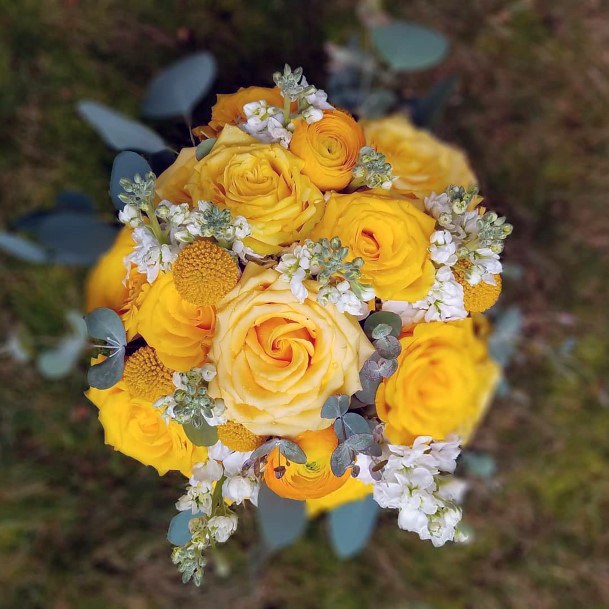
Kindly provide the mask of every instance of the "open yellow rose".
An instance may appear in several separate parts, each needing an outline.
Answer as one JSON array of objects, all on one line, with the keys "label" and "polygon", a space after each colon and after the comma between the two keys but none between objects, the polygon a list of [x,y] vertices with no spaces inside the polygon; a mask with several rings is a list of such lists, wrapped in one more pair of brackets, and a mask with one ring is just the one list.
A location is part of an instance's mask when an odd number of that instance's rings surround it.
[{"label": "open yellow rose", "polygon": [[410,444],[418,435],[430,436],[439,441],[454,433],[459,435],[464,442],[471,436],[489,404],[500,375],[499,366],[489,358],[486,343],[476,336],[474,322],[470,319],[446,323],[438,322],[416,324],[400,341],[402,351],[398,358],[398,370],[380,385],[376,397],[377,414],[386,424],[385,433],[391,442],[398,444]]},{"label": "open yellow rose", "polygon": [[[286,466],[286,459],[280,453],[278,448],[274,448],[269,455],[264,475],[265,482],[269,488],[278,495],[285,498],[297,500],[303,500],[320,498],[336,491],[345,484],[350,477],[350,469],[339,477],[335,476],[331,470],[330,459],[334,450],[338,445],[338,439],[333,429],[329,427],[319,431],[308,431],[301,434],[294,440],[302,449],[307,456],[306,464],[291,463]],[[279,466],[285,467],[284,475],[278,478],[275,473],[275,469]]]},{"label": "open yellow rose", "polygon": [[392,167],[394,176],[398,178],[393,184],[393,190],[406,196],[422,199],[433,192],[441,193],[451,184],[467,187],[476,184],[477,180],[464,153],[457,148],[441,141],[428,132],[417,128],[404,115],[396,115],[376,120],[366,120],[361,122],[368,144],[383,154]]},{"label": "open yellow rose", "polygon": [[372,285],[378,298],[390,300],[416,301],[426,296],[434,281],[435,270],[429,256],[429,238],[435,228],[435,220],[420,210],[408,200],[396,198],[381,191],[363,191],[345,195],[333,194],[329,197],[323,218],[311,234],[313,239],[339,237],[343,245],[349,248],[349,260],[359,256],[363,259],[362,280]]},{"label": "open yellow rose", "polygon": [[223,208],[229,209],[234,216],[244,216],[252,229],[252,235],[243,242],[259,254],[271,254],[279,252],[281,248],[306,237],[322,215],[324,202],[320,191],[302,171],[304,162],[278,144],[262,144],[236,127],[227,125],[210,153],[196,164],[192,182],[186,187],[194,200],[208,200]]},{"label": "open yellow rose", "polygon": [[322,306],[315,300],[318,288],[317,282],[304,281],[310,296],[300,304],[292,294],[289,284],[281,279],[277,271],[249,263],[238,285],[218,304],[215,334],[209,355],[210,361],[216,365],[217,375],[210,384],[209,390],[211,397],[223,399],[226,405],[228,418],[240,423],[256,435],[274,435],[295,436],[306,430],[318,430],[329,426],[331,421],[320,417],[321,408],[329,396],[342,393],[350,395],[360,389],[359,370],[374,350],[357,322],[349,316],[338,312],[333,305]]},{"label": "open yellow rose", "polygon": [[194,167],[197,162],[196,157],[196,148],[191,147],[189,148],[183,148],[172,165],[159,175],[156,181],[156,194],[159,201],[163,200],[167,200],[175,204],[186,203],[193,203],[190,194],[186,188],[192,177]]},{"label": "open yellow rose", "polygon": [[340,110],[325,111],[322,119],[308,125],[303,119],[298,119],[290,145],[290,151],[304,161],[302,172],[311,178],[314,184],[323,191],[344,189],[350,182],[352,178],[352,171],[358,160],[359,151],[365,144],[364,134],[361,128],[349,114]]},{"label": "open yellow rose", "polygon": [[349,503],[362,500],[373,492],[373,485],[365,483],[356,478],[349,476],[345,483],[336,490],[322,497],[316,498],[307,498],[306,503],[306,510],[309,518],[313,518],[322,513],[330,511]]},{"label": "open yellow rose", "polygon": [[171,370],[186,371],[205,363],[215,324],[215,313],[213,307],[193,305],[179,296],[174,284],[172,272],[166,272],[160,274],[153,284],[144,289],[138,301],[138,308],[130,326],[130,334],[140,334],[150,346],[156,350],[159,360]]},{"label": "open yellow rose", "polygon": [[186,476],[190,475],[193,464],[207,460],[207,450],[203,447],[197,447],[187,438],[181,425],[173,421],[167,425],[163,419],[160,410],[154,407],[150,402],[131,396],[122,381],[112,388],[105,390],[90,388],[85,394],[99,410],[99,420],[104,428],[106,444],[146,465],[152,466],[162,475],[171,470],[177,470]]}]

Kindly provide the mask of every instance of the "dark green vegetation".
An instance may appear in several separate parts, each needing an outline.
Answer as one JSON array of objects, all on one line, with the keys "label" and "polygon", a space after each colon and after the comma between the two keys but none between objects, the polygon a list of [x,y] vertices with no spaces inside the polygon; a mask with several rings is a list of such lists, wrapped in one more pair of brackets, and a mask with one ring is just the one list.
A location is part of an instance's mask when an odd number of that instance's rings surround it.
[{"label": "dark green vegetation", "polygon": [[[0,608],[73,609],[194,607],[347,609],[373,606],[394,609],[597,608],[609,606],[609,479],[606,468],[609,457],[609,330],[606,313],[609,216],[607,209],[609,146],[606,103],[609,92],[607,12],[597,0],[442,2],[388,2],[396,13],[444,31],[454,43],[450,60],[434,73],[409,79],[403,86],[420,90],[440,74],[458,70],[462,84],[438,129],[468,150],[491,205],[509,217],[516,227],[505,257],[525,268],[522,277],[508,286],[504,302],[517,302],[526,314],[525,342],[509,374],[513,392],[495,404],[473,445],[493,455],[499,468],[494,480],[474,480],[465,514],[476,535],[471,546],[436,549],[396,530],[394,515],[386,514],[371,546],[362,557],[341,565],[330,554],[322,525],[311,524],[306,539],[258,571],[250,569],[245,549],[255,537],[251,514],[241,519],[240,532],[224,552],[233,574],[228,580],[211,573],[203,590],[181,584],[170,563],[165,531],[183,481],[176,475],[163,478],[105,447],[93,407],[82,397],[84,369],[62,383],[45,383],[26,365],[0,360]],[[303,65],[312,82],[323,84],[323,41],[344,39],[355,25],[353,3],[285,0],[167,1],[0,0],[0,220],[3,225],[24,212],[50,204],[59,190],[67,187],[85,190],[109,216],[111,207],[106,191],[112,155],[73,111],[75,100],[91,97],[134,113],[144,85],[157,68],[190,51],[206,47],[217,55],[222,70],[215,91],[229,91],[239,85],[269,82],[270,74],[284,61]],[[19,322],[37,336],[54,336],[63,332],[63,309],[81,307],[82,273],[64,269],[33,268],[2,257],[0,264],[1,329],[4,336]],[[187,132],[180,123],[158,126],[167,138],[187,140]],[[200,106],[203,120],[211,98]]]}]

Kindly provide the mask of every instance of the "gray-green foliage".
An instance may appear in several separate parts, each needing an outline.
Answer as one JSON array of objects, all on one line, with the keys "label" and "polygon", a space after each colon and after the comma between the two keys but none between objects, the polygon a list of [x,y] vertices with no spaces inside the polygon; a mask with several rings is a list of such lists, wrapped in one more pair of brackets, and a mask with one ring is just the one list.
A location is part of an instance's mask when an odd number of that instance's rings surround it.
[{"label": "gray-green foliage", "polygon": [[96,346],[101,349],[102,353],[107,354],[107,358],[100,363],[91,366],[88,372],[88,381],[91,387],[102,389],[108,389],[117,383],[123,375],[126,340],[125,329],[119,316],[113,310],[106,308],[98,308],[84,317],[89,337],[103,341],[105,344]]}]

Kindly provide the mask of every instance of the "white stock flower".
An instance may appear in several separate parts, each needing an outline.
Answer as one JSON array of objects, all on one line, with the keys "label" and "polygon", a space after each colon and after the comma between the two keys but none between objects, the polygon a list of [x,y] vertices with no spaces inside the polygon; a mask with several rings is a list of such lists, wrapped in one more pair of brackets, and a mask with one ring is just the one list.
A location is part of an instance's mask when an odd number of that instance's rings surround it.
[{"label": "white stock flower", "polygon": [[453,266],[458,260],[456,253],[457,245],[453,240],[451,233],[447,230],[441,230],[433,232],[430,239],[431,244],[429,248],[431,261],[439,265]]},{"label": "white stock flower", "polygon": [[196,483],[206,483],[210,484],[219,480],[223,474],[223,468],[221,464],[210,458],[208,461],[195,464],[192,469],[192,475],[189,482],[193,485]]},{"label": "white stock flower", "polygon": [[155,281],[161,271],[169,270],[177,257],[180,247],[176,245],[160,244],[156,237],[147,226],[143,226],[133,229],[132,237],[136,244],[135,248],[129,255],[125,257],[125,264],[128,270],[133,262],[136,266],[139,273],[146,274],[148,282],[151,283]]},{"label": "white stock flower", "polygon": [[226,542],[237,529],[238,519],[237,514],[231,513],[225,516],[222,515],[213,517],[208,520],[207,525],[210,531],[211,535],[217,542],[222,543]]},{"label": "white stock flower", "polygon": [[124,224],[132,228],[142,227],[143,221],[139,209],[134,206],[130,204],[125,204],[122,210],[119,211],[118,216],[119,221]]}]

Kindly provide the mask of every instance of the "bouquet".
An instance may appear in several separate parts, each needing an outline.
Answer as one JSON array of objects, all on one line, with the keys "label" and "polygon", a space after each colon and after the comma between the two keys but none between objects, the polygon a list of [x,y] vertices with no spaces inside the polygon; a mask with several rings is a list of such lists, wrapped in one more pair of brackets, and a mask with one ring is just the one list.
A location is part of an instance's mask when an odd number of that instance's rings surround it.
[{"label": "bouquet", "polygon": [[129,174],[119,184],[121,234],[88,276],[88,334],[99,342],[89,373],[88,397],[98,408],[106,443],[160,472],[179,471],[188,479],[169,530],[173,561],[185,580],[200,585],[211,550],[235,534],[240,510],[256,505],[263,527],[280,533],[302,518],[358,501],[397,511],[397,525],[438,546],[467,537],[461,528],[460,485],[453,475],[461,446],[471,438],[493,395],[500,369],[487,352],[489,325],[481,313],[493,305],[501,292],[501,251],[512,226],[484,207],[465,155],[399,116],[357,122],[352,115],[331,105],[325,92],[307,83],[301,69],[286,68],[274,75],[275,88],[251,86],[217,98],[208,124],[192,130],[201,143],[181,150],[173,163],[156,177],[145,159],[127,151],[118,155]]}]

